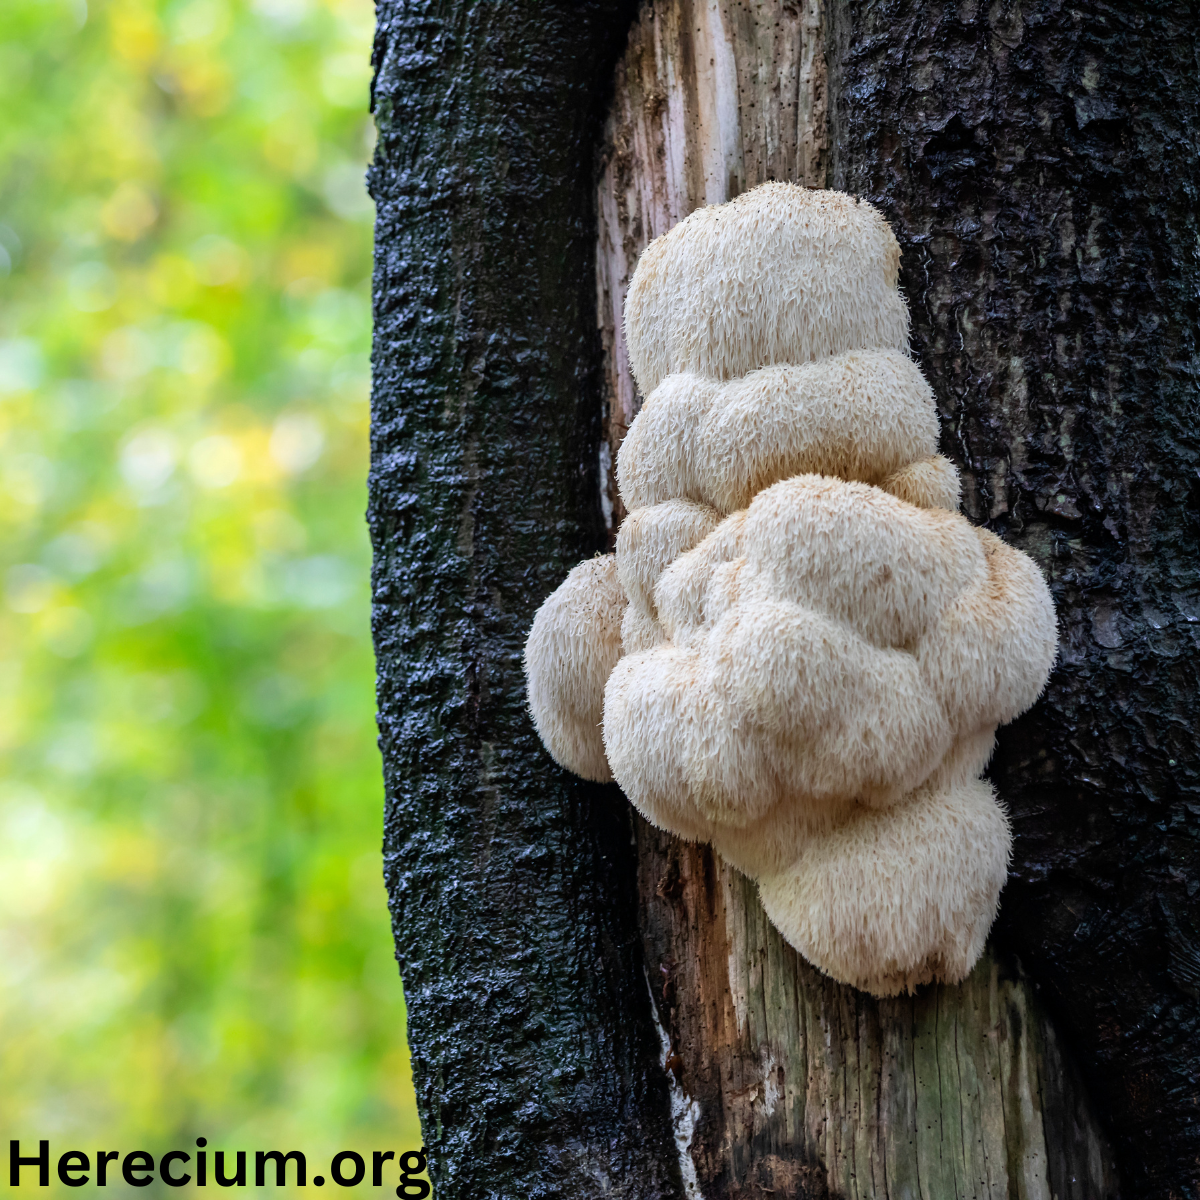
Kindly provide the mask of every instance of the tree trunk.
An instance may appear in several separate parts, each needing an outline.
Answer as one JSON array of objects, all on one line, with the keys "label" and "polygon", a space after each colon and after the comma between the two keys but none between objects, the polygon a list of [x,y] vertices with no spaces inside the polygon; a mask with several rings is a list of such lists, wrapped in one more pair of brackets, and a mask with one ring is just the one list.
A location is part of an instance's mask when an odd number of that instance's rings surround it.
[{"label": "tree trunk", "polygon": [[545,4],[530,0],[394,2],[380,3],[374,99],[380,141],[369,181],[378,206],[370,521],[375,550],[374,607],[380,734],[387,792],[385,871],[405,988],[415,1084],[438,1197],[675,1197],[680,1187],[656,1032],[647,1018],[647,991],[636,934],[636,888],[627,805],[618,791],[568,778],[543,753],[526,712],[521,652],[533,612],[571,566],[604,544],[598,498],[599,359],[594,317],[593,162],[612,70],[632,14],[619,3]]},{"label": "tree trunk", "polygon": [[[1068,10],[1059,4],[805,1],[659,0],[636,14],[621,4],[412,3],[381,3],[375,101],[381,140],[371,184],[379,206],[372,493],[381,736],[388,793],[387,870],[418,1091],[439,1196],[1115,1196],[1110,1134],[1127,1196],[1193,1196],[1200,1176],[1196,803],[1197,462],[1194,401],[1197,310],[1195,7]],[[880,1002],[819,977],[774,934],[749,883],[710,854],[635,823],[636,864],[620,793],[570,780],[547,763],[524,712],[519,650],[534,609],[576,560],[611,538],[622,515],[610,470],[637,403],[620,339],[620,302],[639,249],[689,211],[772,177],[858,192],[882,208],[900,238],[916,351],[942,405],[943,449],[963,471],[966,510],[1041,562],[1059,605],[1063,652],[1045,700],[1003,735],[992,773],[1015,818],[1015,861],[993,949],[965,985]],[[621,50],[594,207],[590,165]],[[596,231],[602,358],[589,325]]]}]

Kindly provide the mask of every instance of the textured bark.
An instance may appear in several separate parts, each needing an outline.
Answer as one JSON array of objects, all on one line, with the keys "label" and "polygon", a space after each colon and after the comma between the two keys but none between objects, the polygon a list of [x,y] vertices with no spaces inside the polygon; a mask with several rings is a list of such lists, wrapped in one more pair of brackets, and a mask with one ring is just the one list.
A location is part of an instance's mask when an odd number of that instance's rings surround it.
[{"label": "textured bark", "polygon": [[379,672],[379,721],[387,794],[385,863],[398,957],[405,983],[414,1075],[438,1198],[677,1196],[678,1165],[635,925],[635,883],[627,804],[615,789],[583,784],[555,768],[540,747],[525,708],[521,652],[534,609],[574,563],[604,544],[598,505],[599,360],[594,311],[594,156],[614,61],[633,13],[618,3],[383,1],[379,10],[374,101],[380,137],[370,182],[378,206],[370,523],[375,551],[374,626]]},{"label": "textured bark", "polygon": [[835,1],[831,14],[832,185],[860,193],[883,208],[902,244],[902,281],[914,313],[913,344],[942,406],[943,449],[963,471],[966,512],[1036,558],[1052,583],[1061,629],[1061,657],[1042,702],[1002,734],[991,774],[1010,806],[1016,834],[1013,871],[1002,901],[997,940],[1019,951],[1082,1068],[1116,1146],[1125,1193],[1140,1200],[1200,1195],[1200,771],[1196,751],[1200,720],[1200,406],[1197,402],[1200,313],[1200,73],[1196,3],[937,2],[932,0]]},{"label": "textured bark", "polygon": [[[677,1127],[698,1192],[710,1200],[779,1194],[806,1197],[1105,1197],[1117,1194],[1110,1149],[1030,983],[1008,956],[987,955],[965,986],[923,989],[918,998],[881,1002],[823,978],[782,941],[764,916],[755,887],[706,848],[686,845],[637,821],[642,930],[662,1023],[671,1044]],[[598,309],[608,359],[606,444],[611,461],[639,405],[621,335],[621,302],[642,248],[692,210],[776,177],[824,187],[827,179],[826,42],[822,9],[775,2],[661,0],[644,6],[617,74],[598,187]],[[610,471],[604,508],[615,530],[622,514]]]}]

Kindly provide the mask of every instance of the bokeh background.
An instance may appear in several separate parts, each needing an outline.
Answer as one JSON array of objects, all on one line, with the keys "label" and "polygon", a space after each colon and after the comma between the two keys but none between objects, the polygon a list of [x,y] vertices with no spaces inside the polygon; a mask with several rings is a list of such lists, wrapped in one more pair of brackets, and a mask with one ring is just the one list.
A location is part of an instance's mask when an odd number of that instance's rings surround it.
[{"label": "bokeh background", "polygon": [[369,0],[1,0],[0,14],[0,1135],[66,1148],[187,1149],[201,1135],[215,1148],[407,1149],[421,1146],[380,870],[381,784],[373,721],[366,502],[371,207],[362,182],[373,130],[367,109],[373,12]]}]

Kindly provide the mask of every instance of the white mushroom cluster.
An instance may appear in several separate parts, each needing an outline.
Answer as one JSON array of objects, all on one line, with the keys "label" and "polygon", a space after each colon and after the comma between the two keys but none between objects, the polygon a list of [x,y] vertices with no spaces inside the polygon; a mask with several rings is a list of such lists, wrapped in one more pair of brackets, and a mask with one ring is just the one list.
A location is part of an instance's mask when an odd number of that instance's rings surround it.
[{"label": "white mushroom cluster", "polygon": [[907,352],[908,315],[897,287],[899,249],[878,211],[843,194],[769,183],[724,205],[699,210],[649,246],[638,264],[626,302],[626,327],[634,376],[646,400],[619,453],[618,480],[627,515],[613,555],[580,564],[538,612],[525,649],[529,702],[540,736],[559,764],[589,779],[615,779],[648,821],[688,839],[706,841],[758,882],[764,908],[782,935],[814,965],[841,981],[883,996],[965,976],[980,956],[1006,875],[1011,841],[1007,818],[982,773],[997,729],[1033,703],[1045,684],[1056,650],[1055,615],[1047,586],[1033,561],[958,515],[958,474],[936,451],[938,428],[932,391]]}]

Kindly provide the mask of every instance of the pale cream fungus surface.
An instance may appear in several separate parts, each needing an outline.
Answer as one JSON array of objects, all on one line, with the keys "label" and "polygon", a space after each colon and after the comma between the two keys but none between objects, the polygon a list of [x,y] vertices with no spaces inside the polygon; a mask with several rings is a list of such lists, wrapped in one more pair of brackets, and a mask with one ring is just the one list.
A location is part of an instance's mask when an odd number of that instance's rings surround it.
[{"label": "pale cream fungus surface", "polygon": [[936,452],[938,424],[932,391],[908,353],[908,313],[897,287],[899,245],[877,210],[844,194],[772,183],[690,216],[646,248],[632,280],[626,305],[626,335],[635,379],[645,401],[619,453],[618,479],[627,515],[614,554],[578,566],[536,614],[525,652],[529,702],[539,733],[557,763],[591,780],[615,779],[648,821],[688,839],[705,841],[758,882],[764,908],[783,936],[808,960],[834,978],[882,996],[967,975],[982,951],[1006,876],[1011,840],[1007,818],[983,772],[998,728],[1036,701],[1056,654],[1056,622],[1049,591],[1035,563],[959,515],[957,471]]}]

